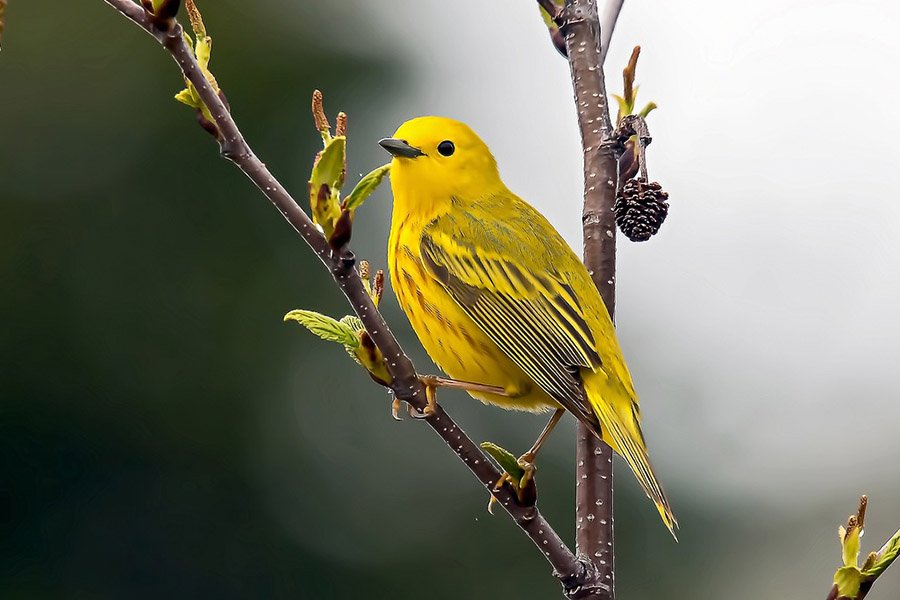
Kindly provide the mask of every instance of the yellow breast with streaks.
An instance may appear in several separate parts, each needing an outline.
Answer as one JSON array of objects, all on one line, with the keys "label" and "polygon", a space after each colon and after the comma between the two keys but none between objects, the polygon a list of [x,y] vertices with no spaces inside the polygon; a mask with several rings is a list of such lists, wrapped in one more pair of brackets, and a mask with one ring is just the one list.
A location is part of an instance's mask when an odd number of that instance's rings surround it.
[{"label": "yellow breast with streaks", "polygon": [[388,250],[388,262],[392,287],[400,305],[429,356],[450,378],[506,388],[509,396],[481,393],[470,393],[478,400],[508,408],[530,411],[541,411],[558,407],[557,403],[544,392],[475,324],[439,283],[427,271],[421,259],[419,241],[425,223],[408,214],[393,223]]}]

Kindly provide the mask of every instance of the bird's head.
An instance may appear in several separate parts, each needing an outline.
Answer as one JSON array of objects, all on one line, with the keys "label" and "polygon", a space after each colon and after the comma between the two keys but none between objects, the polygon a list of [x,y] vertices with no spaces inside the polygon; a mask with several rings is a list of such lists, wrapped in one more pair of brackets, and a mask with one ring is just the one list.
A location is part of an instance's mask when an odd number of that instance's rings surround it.
[{"label": "bird's head", "polygon": [[429,193],[448,197],[459,196],[474,198],[494,191],[501,184],[495,159],[484,142],[466,124],[448,118],[427,116],[413,119],[400,126],[392,137],[380,140],[379,144],[393,156],[391,178],[395,193],[398,187],[422,194]]}]

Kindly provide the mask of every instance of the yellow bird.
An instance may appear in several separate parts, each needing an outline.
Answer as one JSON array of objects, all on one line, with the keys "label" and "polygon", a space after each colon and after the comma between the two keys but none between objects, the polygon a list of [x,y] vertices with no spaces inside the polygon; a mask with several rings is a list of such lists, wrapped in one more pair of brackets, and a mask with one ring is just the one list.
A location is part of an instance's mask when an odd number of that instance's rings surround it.
[{"label": "yellow bird", "polygon": [[583,264],[552,225],[536,210],[509,190],[502,182],[491,150],[466,124],[442,117],[419,117],[403,124],[392,137],[379,142],[393,157],[390,175],[394,201],[387,259],[394,291],[417,336],[435,363],[476,399],[505,408],[537,412],[556,409],[555,415],[522,461],[531,464],[550,430],[567,409],[625,459],[672,534],[678,525],[664,492],[651,467],[640,425],[638,400],[607,309]]}]

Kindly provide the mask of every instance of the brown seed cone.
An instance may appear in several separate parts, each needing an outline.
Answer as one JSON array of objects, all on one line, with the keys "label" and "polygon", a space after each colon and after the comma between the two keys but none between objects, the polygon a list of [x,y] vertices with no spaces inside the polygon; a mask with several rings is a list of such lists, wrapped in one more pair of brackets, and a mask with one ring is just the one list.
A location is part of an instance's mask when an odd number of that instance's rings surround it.
[{"label": "brown seed cone", "polygon": [[667,201],[668,195],[658,182],[648,182],[642,178],[628,180],[618,193],[614,207],[616,216],[615,220],[621,232],[633,242],[646,241],[658,232],[667,215],[669,206]]}]

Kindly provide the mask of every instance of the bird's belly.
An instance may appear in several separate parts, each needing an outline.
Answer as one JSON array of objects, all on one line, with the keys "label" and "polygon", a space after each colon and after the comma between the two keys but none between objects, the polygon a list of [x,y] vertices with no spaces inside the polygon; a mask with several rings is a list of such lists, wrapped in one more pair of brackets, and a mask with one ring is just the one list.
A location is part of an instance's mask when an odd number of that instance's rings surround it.
[{"label": "bird's belly", "polygon": [[454,379],[500,387],[509,395],[469,392],[472,396],[482,401],[510,409],[533,411],[542,411],[559,406],[517,366],[468,316],[440,285],[427,273],[419,260],[407,255],[405,260],[392,261],[391,277],[392,285],[400,305],[429,356],[447,375]]}]

